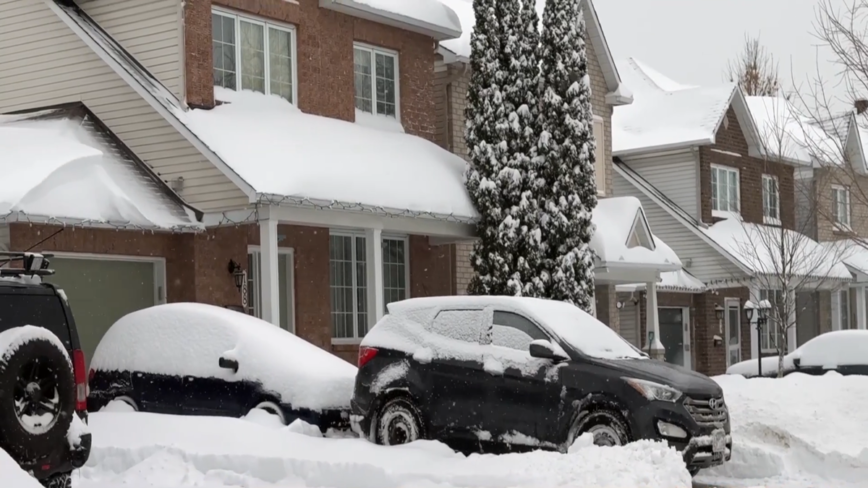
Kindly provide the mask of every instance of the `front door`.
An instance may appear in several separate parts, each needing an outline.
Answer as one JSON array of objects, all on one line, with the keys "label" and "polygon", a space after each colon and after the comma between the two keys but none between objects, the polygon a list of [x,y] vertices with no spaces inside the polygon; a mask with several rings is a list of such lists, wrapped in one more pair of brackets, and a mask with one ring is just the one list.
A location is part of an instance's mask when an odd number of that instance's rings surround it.
[{"label": "front door", "polygon": [[726,313],[725,317],[727,352],[727,366],[730,366],[741,361],[741,351],[740,330],[741,326],[740,317],[740,306],[737,299],[726,299]]},{"label": "front door", "polygon": [[689,366],[686,353],[687,350],[685,338],[685,332],[686,316],[685,309],[681,308],[667,308],[663,307],[658,309],[658,316],[660,332],[660,339],[665,349],[665,361],[669,363],[684,366]]}]

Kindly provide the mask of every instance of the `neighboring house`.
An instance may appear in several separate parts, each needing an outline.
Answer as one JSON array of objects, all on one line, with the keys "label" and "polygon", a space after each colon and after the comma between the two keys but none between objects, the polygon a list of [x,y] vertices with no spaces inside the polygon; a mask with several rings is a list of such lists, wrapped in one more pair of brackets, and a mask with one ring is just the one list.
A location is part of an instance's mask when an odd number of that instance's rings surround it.
[{"label": "neighboring house", "polygon": [[[641,282],[656,286],[660,273],[679,270],[682,265],[662,241],[653,237],[642,207],[637,200],[630,199],[619,202],[606,202],[613,195],[612,148],[612,110],[614,106],[631,104],[632,98],[628,89],[622,84],[591,0],[581,0],[589,39],[586,45],[592,90],[592,107],[595,118],[594,133],[597,142],[596,173],[600,204],[594,215],[597,231],[592,247],[597,254],[595,268],[597,316],[615,330],[620,330],[614,285]],[[471,51],[470,41],[474,19],[471,0],[442,0],[459,15],[464,31],[460,38],[441,42],[434,70],[437,99],[437,115],[436,135],[438,143],[466,159],[470,159],[464,139],[466,97],[470,76],[469,58]],[[469,260],[473,243],[458,245],[457,261],[458,293],[464,293],[473,273]],[[544,0],[537,0],[537,9],[541,16],[545,4]],[[615,248],[605,248],[606,243],[610,243]],[[653,323],[655,315],[648,319]]]},{"label": "neighboring house", "polygon": [[[616,108],[613,117],[614,194],[638,196],[654,231],[676,252],[684,266],[683,273],[664,276],[662,282],[674,293],[659,293],[660,337],[669,360],[709,374],[721,374],[730,364],[762,354],[774,354],[780,346],[792,351],[797,345],[796,329],[791,330],[786,344],[778,345],[767,326],[762,337],[757,337],[756,317],[748,324],[743,312],[744,303],[773,298],[780,290],[762,288],[776,261],[774,255],[757,243],[757,236],[781,235],[780,226],[791,236],[795,236],[794,163],[764,156],[762,141],[744,95],[734,83],[710,87],[685,86],[670,79],[637,60],[629,59],[617,63],[619,74],[635,96],[633,104]],[[820,287],[835,288],[852,278],[841,262],[824,258],[818,267],[803,271],[806,277],[820,283]],[[622,307],[622,323],[648,312],[628,305],[642,289],[622,287],[618,299]],[[822,245],[805,237],[806,249],[824,256]],[[632,336],[644,348],[650,337],[640,326],[640,334]]]},{"label": "neighboring house", "polygon": [[[41,250],[57,252],[55,282],[66,289],[90,352],[107,327],[122,314],[160,302],[193,301],[245,309],[353,362],[364,332],[382,316],[387,302],[407,297],[452,294],[456,286],[456,243],[472,238],[476,214],[462,184],[464,161],[434,144],[436,123],[432,71],[435,43],[462,35],[456,14],[433,1],[422,16],[410,3],[351,0],[19,0],[0,4],[0,113],[48,114],[71,126],[92,124],[111,148],[92,142],[84,144],[107,157],[90,172],[77,171],[79,153],[42,165],[45,149],[63,140],[64,133],[45,127],[44,139],[17,154],[21,175],[28,163],[43,169],[42,180],[28,181],[32,190],[11,196],[0,231],[3,247],[16,251]],[[152,203],[128,196],[145,189],[171,209],[153,217]],[[106,177],[97,170],[110,164],[126,167],[137,178]],[[39,188],[59,189],[63,179],[78,184],[53,193],[53,199],[39,198]],[[8,115],[0,121],[15,125],[29,123]]]}]

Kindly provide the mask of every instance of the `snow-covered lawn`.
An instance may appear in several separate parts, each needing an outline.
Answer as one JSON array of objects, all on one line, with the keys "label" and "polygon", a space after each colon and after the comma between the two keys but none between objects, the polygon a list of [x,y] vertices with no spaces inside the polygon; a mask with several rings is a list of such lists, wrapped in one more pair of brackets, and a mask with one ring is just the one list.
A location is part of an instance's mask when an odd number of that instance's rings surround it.
[{"label": "snow-covered lawn", "polygon": [[788,488],[805,487],[868,487],[868,408],[868,376],[843,376],[832,372],[822,376],[792,374],[782,379],[748,378],[736,375],[714,377],[723,386],[732,419],[733,455],[731,462],[700,474],[697,481],[724,486],[759,486]]}]

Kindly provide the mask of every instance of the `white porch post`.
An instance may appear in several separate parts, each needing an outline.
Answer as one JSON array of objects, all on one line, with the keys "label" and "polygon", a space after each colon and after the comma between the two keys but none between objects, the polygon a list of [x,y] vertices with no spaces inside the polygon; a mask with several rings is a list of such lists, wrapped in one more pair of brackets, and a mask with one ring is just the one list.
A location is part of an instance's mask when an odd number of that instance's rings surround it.
[{"label": "white porch post", "polygon": [[260,229],[261,269],[261,300],[262,310],[261,315],[262,319],[280,327],[278,252],[278,243],[277,220],[273,219],[259,221]]},{"label": "white porch post", "polygon": [[368,319],[368,328],[373,327],[384,314],[383,266],[382,239],[382,230],[370,228],[366,230],[366,284]]},{"label": "white porch post", "polygon": [[646,284],[646,333],[653,330],[654,340],[648,344],[648,352],[652,358],[662,360],[665,358],[665,350],[660,339],[657,293],[657,284],[655,280]]},{"label": "white porch post", "polygon": [[863,330],[867,328],[866,321],[866,288],[865,284],[860,286],[856,287],[856,322],[857,320],[856,328]]},{"label": "white porch post", "polygon": [[[760,357],[761,345],[759,333],[757,329],[759,312],[758,309],[760,302],[760,291],[757,285],[752,284],[749,289],[749,300],[755,305],[754,313],[749,325],[750,333],[750,353],[751,359],[756,359]],[[768,327],[768,320],[763,328]],[[739,322],[736,326],[740,327],[740,319]]]}]

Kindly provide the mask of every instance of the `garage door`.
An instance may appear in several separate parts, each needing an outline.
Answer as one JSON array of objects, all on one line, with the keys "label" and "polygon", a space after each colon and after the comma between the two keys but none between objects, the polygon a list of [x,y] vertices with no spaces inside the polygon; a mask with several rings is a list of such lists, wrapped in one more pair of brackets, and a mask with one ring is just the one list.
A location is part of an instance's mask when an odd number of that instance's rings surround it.
[{"label": "garage door", "polygon": [[156,264],[152,262],[66,258],[54,257],[51,261],[51,266],[57,273],[45,279],[65,291],[77,325],[78,332],[88,365],[101,338],[112,324],[128,313],[155,305]]}]

